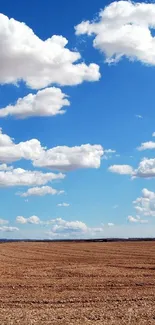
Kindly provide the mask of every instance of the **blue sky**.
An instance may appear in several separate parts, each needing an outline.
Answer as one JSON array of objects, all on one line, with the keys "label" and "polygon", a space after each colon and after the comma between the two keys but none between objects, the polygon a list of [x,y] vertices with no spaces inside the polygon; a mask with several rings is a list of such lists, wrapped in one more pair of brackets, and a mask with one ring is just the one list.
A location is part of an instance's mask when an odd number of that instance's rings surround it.
[{"label": "blue sky", "polygon": [[[154,121],[155,48],[153,34],[155,5],[141,3],[137,5],[124,1],[114,3],[101,1],[79,1],[75,3],[71,0],[52,2],[27,1],[22,3],[18,0],[14,3],[6,0],[1,2],[0,31],[0,42],[3,50],[0,56],[0,125],[1,129],[0,140],[0,192],[1,198],[0,237],[15,238],[61,238],[154,236],[155,198],[154,178],[155,174],[155,164],[154,157],[155,143],[152,135],[155,130]],[[24,177],[24,186],[19,176],[19,169],[32,173]],[[80,59],[71,62],[71,51],[81,55]],[[50,181],[44,181],[45,173],[54,173],[56,180],[50,175]],[[64,51],[61,35],[68,40],[66,47],[69,51]],[[54,39],[51,48],[50,38],[54,35],[59,35],[59,39]],[[70,102],[70,106],[63,106],[62,102],[65,98]],[[52,93],[53,86],[59,90],[56,95]],[[42,173],[36,176],[35,181],[32,180],[36,171]],[[66,110],[65,114],[59,114],[59,109]],[[37,143],[30,145],[32,139],[36,139]],[[6,136],[11,145],[6,145]],[[99,13],[102,9],[102,18],[99,18]],[[53,108],[55,101],[58,106]],[[86,26],[83,22],[89,20]],[[35,34],[30,33],[30,27]],[[19,25],[22,21],[26,25]],[[61,48],[57,49],[57,42]]]}]

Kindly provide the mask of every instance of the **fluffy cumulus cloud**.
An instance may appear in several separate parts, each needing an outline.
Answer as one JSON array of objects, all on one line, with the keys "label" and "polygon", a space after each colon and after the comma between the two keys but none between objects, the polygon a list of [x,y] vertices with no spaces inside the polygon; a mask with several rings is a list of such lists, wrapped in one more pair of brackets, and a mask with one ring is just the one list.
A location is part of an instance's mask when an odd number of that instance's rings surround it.
[{"label": "fluffy cumulus cloud", "polygon": [[81,168],[98,168],[100,167],[101,157],[102,157],[104,152],[102,146],[100,145],[96,145],[84,144],[86,145],[76,146],[74,147],[60,146],[47,150],[40,154],[39,158],[34,160],[33,165],[39,167],[47,167],[53,169],[67,171],[76,169]]},{"label": "fluffy cumulus cloud", "polygon": [[46,227],[49,229],[44,233],[50,238],[57,238],[61,239],[66,238],[76,238],[80,239],[85,238],[94,238],[94,237],[98,238],[105,237],[107,232],[109,228],[113,228],[114,224],[110,222],[104,226],[102,223],[101,226],[97,227],[90,227],[85,223],[81,221],[77,220],[66,220],[62,218],[58,218],[45,220],[41,220],[39,217],[34,215],[29,217],[19,216],[16,217],[16,222],[23,225],[29,224],[34,225],[38,225],[41,227]]},{"label": "fluffy cumulus cloud", "polygon": [[139,164],[138,168],[135,171],[135,177],[148,178],[154,178],[155,176],[155,158],[152,159],[144,158]]},{"label": "fluffy cumulus cloud", "polygon": [[61,108],[64,106],[69,106],[70,104],[66,96],[59,88],[51,87],[52,88],[47,88],[39,91],[35,94],[29,93],[31,94],[29,94],[23,98],[19,98],[15,104],[16,105],[8,105],[7,107],[3,108],[0,109],[0,117],[5,117],[9,115],[15,116],[18,118],[22,119],[35,116],[52,116],[65,113],[65,110]]},{"label": "fluffy cumulus cloud", "polygon": [[148,189],[144,188],[142,191],[142,196],[137,198],[134,202],[133,200],[133,204],[136,211],[139,215],[148,216],[150,216],[155,217],[155,192],[149,191]]},{"label": "fluffy cumulus cloud", "polygon": [[37,139],[33,139],[15,144],[14,139],[7,135],[2,132],[2,129],[0,129],[0,162],[3,163],[8,163],[20,160],[21,159],[32,160],[38,158],[38,157],[44,149],[41,145],[39,141]]},{"label": "fluffy cumulus cloud", "polygon": [[51,220],[52,228],[52,232],[56,232],[54,233],[61,232],[67,232],[67,233],[71,231],[72,232],[85,232],[87,231],[87,227],[86,224],[80,221],[67,221],[60,218],[56,218],[58,219]]},{"label": "fluffy cumulus cloud", "polygon": [[[137,148],[138,151],[151,150],[155,149],[155,142],[153,141],[148,141],[141,143],[142,144],[138,147]],[[153,132],[152,135],[152,137],[155,137],[155,132]]]},{"label": "fluffy cumulus cloud", "polygon": [[38,171],[25,170],[21,168],[17,168],[10,171],[0,171],[0,187],[22,186],[30,186],[43,185],[51,181],[58,179],[62,179],[66,176],[64,174],[60,173],[56,174],[52,173],[45,173]]},{"label": "fluffy cumulus cloud", "polygon": [[129,222],[134,223],[140,223],[144,224],[148,223],[148,220],[144,219],[147,217],[155,217],[155,192],[149,190],[145,188],[144,188],[140,197],[133,201],[133,206],[136,212],[136,216],[135,217],[130,215],[127,219],[128,219]]},{"label": "fluffy cumulus cloud", "polygon": [[0,58],[0,84],[13,83],[17,83],[21,80],[25,81],[28,86],[35,89],[43,88],[53,83],[56,83],[62,85],[76,85],[81,83],[84,81],[96,81],[100,78],[99,67],[93,63],[87,65],[80,60],[81,58],[80,54],[77,52],[70,51],[66,46],[68,42],[66,38],[54,35],[43,41],[34,34],[33,30],[23,23],[11,18],[10,20],[6,15],[0,14],[0,41],[1,45]]},{"label": "fluffy cumulus cloud", "polygon": [[0,163],[9,163],[23,159],[32,161],[34,166],[41,167],[46,167],[57,170],[62,170],[67,171],[76,169],[81,168],[99,168],[104,151],[101,145],[96,145],[86,144],[79,146],[70,147],[66,146],[60,146],[49,149],[42,147],[40,141],[36,139],[32,139],[24,142],[19,142],[17,145],[12,138],[7,135],[2,133],[2,129],[0,129]]},{"label": "fluffy cumulus cloud", "polygon": [[155,65],[155,40],[152,34],[151,29],[155,29],[155,4],[142,2],[143,3],[135,3],[128,1],[115,1],[108,6],[100,12],[99,16],[98,21],[84,21],[77,26],[76,27],[76,34],[79,35],[85,34],[90,35],[94,35],[93,46],[103,52],[108,63],[114,62],[118,61],[124,56],[131,60],[137,60],[141,62],[146,64]]},{"label": "fluffy cumulus cloud", "polygon": [[36,196],[54,195],[58,195],[64,193],[64,191],[62,190],[57,190],[49,186],[43,186],[41,187],[37,187],[29,188],[26,192],[22,193],[18,193],[21,197]]},{"label": "fluffy cumulus cloud", "polygon": [[59,207],[67,207],[71,205],[68,203],[62,202],[64,203],[60,203],[56,205]]},{"label": "fluffy cumulus cloud", "polygon": [[41,223],[41,222],[39,217],[34,215],[35,216],[32,216],[28,218],[22,217],[24,216],[17,216],[16,218],[16,222],[22,224],[35,224],[37,225]]},{"label": "fluffy cumulus cloud", "polygon": [[113,227],[114,225],[115,224],[110,222],[107,224],[109,227]]},{"label": "fluffy cumulus cloud", "polygon": [[[23,216],[17,216],[16,218],[16,222],[20,224],[26,225],[27,224],[45,226],[50,228],[46,233],[47,236],[51,238],[62,238],[60,239],[67,238],[84,238],[95,237],[93,236],[99,237],[103,235],[104,230],[104,226],[102,224],[101,227],[91,227],[87,226],[84,222],[76,220],[74,221],[68,221],[61,218],[58,218],[44,221],[42,220],[37,216],[32,216],[27,218]],[[108,225],[109,227],[114,226],[112,225],[114,224],[110,223]]]},{"label": "fluffy cumulus cloud", "polygon": [[8,226],[2,226],[1,228],[0,226],[0,231],[5,232],[11,232],[18,231],[20,230],[16,227]]},{"label": "fluffy cumulus cloud", "polygon": [[7,147],[13,145],[13,139],[9,136],[8,135],[3,133],[2,130],[2,128],[0,128],[0,147]]},{"label": "fluffy cumulus cloud", "polygon": [[132,175],[133,173],[133,168],[129,165],[113,165],[108,168],[108,169],[110,172],[124,175]]},{"label": "fluffy cumulus cloud", "polygon": [[144,224],[148,223],[148,220],[141,219],[139,215],[138,217],[138,215],[134,217],[130,215],[131,216],[128,216],[127,220],[131,223],[139,223]]},{"label": "fluffy cumulus cloud", "polygon": [[143,158],[140,162],[137,168],[135,170],[132,166],[128,165],[116,165],[110,166],[108,170],[113,173],[130,175],[133,179],[138,177],[139,178],[154,178],[155,176],[155,158],[150,159],[146,158]]},{"label": "fluffy cumulus cloud", "polygon": [[143,142],[137,149],[140,151],[155,149],[155,142],[151,141],[147,141],[149,142]]},{"label": "fluffy cumulus cloud", "polygon": [[7,164],[0,164],[0,171],[5,171],[14,169],[13,168],[13,166],[7,166]]},{"label": "fluffy cumulus cloud", "polygon": [[97,228],[93,227],[89,227],[84,223],[80,221],[68,221],[61,218],[51,219],[50,222],[51,228],[49,232],[47,232],[48,236],[49,236],[52,238],[58,237],[59,238],[82,238],[92,236],[98,236],[102,234],[103,232],[103,226]]}]

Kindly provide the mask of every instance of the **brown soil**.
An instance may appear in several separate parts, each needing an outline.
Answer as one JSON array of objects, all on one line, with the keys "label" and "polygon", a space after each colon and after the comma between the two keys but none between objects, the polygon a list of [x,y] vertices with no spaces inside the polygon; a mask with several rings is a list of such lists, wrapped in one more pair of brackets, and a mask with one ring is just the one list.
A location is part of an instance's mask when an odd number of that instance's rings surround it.
[{"label": "brown soil", "polygon": [[100,243],[10,243],[0,244],[0,324],[5,325],[31,325],[35,324],[40,325],[73,325],[102,325],[122,324],[129,325],[150,325],[155,324],[155,242],[134,242]]}]

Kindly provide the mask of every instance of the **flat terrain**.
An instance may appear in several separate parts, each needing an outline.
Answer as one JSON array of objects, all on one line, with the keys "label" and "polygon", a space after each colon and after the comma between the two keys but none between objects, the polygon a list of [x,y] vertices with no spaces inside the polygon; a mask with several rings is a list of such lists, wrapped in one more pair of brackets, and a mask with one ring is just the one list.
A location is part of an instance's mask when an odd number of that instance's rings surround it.
[{"label": "flat terrain", "polygon": [[57,325],[70,325],[74,324],[87,325],[105,325],[118,324],[145,325],[155,324],[155,242],[79,243],[22,243],[8,243],[0,244],[0,324],[5,325],[31,325],[35,324],[40,325],[52,324]]}]

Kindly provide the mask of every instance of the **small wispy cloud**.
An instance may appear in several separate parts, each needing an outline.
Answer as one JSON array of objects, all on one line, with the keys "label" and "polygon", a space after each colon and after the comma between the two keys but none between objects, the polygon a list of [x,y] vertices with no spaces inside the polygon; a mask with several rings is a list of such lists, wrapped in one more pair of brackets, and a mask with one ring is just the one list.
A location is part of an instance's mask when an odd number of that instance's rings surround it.
[{"label": "small wispy cloud", "polygon": [[64,203],[66,202],[57,204],[58,207],[67,207],[71,205],[68,203]]},{"label": "small wispy cloud", "polygon": [[0,217],[0,225],[5,225],[9,223],[9,221],[4,219],[1,219]]},{"label": "small wispy cloud", "polygon": [[116,204],[116,205],[113,206],[113,209],[116,209],[120,206]]},{"label": "small wispy cloud", "polygon": [[110,222],[106,225],[108,225],[108,227],[113,227],[114,225],[115,224]]},{"label": "small wispy cloud", "polygon": [[116,150],[110,149],[105,149],[104,152],[104,156],[103,154],[102,159],[106,160],[111,159],[113,155],[116,155]]},{"label": "small wispy cloud", "polygon": [[136,114],[135,117],[139,119],[143,119],[143,116],[138,114]]}]

